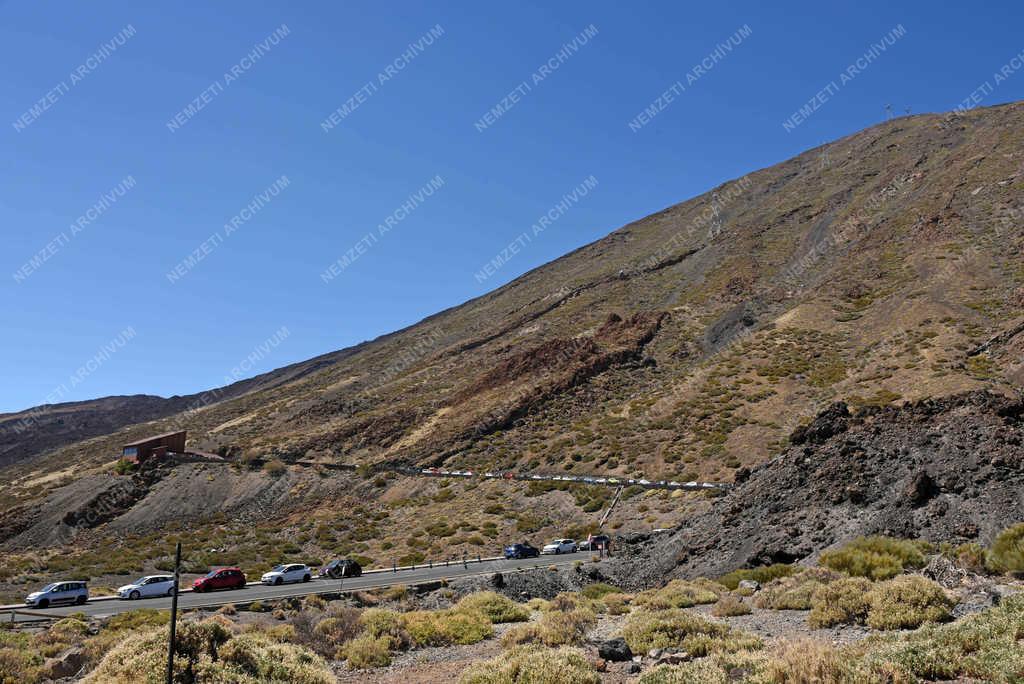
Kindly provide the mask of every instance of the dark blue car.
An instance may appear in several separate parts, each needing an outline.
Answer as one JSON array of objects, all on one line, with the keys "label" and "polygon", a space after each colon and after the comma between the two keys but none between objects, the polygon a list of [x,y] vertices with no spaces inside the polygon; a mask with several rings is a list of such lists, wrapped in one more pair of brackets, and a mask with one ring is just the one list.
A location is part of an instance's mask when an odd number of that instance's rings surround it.
[{"label": "dark blue car", "polygon": [[539,557],[539,550],[527,543],[518,543],[505,547],[504,552],[505,559],[517,559]]}]

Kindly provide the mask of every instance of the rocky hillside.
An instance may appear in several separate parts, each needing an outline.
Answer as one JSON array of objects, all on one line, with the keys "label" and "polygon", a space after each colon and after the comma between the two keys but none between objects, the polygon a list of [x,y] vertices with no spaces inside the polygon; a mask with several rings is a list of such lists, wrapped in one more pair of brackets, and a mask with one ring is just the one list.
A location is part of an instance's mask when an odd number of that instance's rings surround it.
[{"label": "rocky hillside", "polygon": [[822,551],[858,536],[877,535],[941,542],[990,544],[999,532],[1024,518],[1024,401],[981,392],[975,392],[941,399],[925,400],[900,407],[866,408],[852,413],[844,403],[834,404],[792,434],[790,447],[767,463],[737,473],[738,486],[705,511],[689,518],[672,536],[633,537],[632,553],[622,552],[621,579],[632,585],[655,584],[667,576],[721,575],[735,568],[810,560]]},{"label": "rocky hillside", "polygon": [[924,115],[894,119],[749,175],[614,231],[606,237],[524,275],[500,289],[381,339],[313,361],[180,413],[138,424],[128,415],[50,443],[43,423],[18,436],[22,457],[46,450],[0,470],[7,497],[0,506],[29,512],[58,485],[93,471],[106,473],[121,443],[177,425],[189,429],[193,447],[239,455],[361,464],[385,462],[629,475],[676,479],[730,480],[783,451],[793,430],[832,403],[843,400],[857,415],[904,402],[981,390],[1012,396],[1024,379],[1022,363],[1024,284],[1022,198],[1024,187],[1024,104],[1016,103],[948,116]]}]

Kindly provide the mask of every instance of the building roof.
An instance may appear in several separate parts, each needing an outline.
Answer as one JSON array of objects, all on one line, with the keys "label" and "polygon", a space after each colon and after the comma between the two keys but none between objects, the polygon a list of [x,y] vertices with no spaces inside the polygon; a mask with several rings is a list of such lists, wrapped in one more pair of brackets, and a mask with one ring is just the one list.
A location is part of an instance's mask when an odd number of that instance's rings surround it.
[{"label": "building roof", "polygon": [[122,445],[125,447],[134,447],[146,445],[152,442],[180,435],[185,435],[187,431],[182,430],[180,431],[175,431],[152,436]]}]

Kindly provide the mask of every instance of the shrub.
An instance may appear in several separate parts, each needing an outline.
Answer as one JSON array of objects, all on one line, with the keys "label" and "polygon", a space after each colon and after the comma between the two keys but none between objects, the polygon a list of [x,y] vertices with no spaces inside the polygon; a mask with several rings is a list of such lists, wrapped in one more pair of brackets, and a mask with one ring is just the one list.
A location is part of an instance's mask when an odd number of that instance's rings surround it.
[{"label": "shrub", "polygon": [[461,645],[476,643],[493,635],[493,630],[490,619],[483,611],[462,609],[463,610],[429,611],[413,611],[403,615],[404,628],[413,644],[420,646],[444,646],[456,644]]},{"label": "shrub", "polygon": [[948,620],[953,603],[938,584],[918,575],[908,575],[894,578],[877,585],[870,593],[870,606],[867,618],[868,625],[873,628],[883,630],[916,628],[926,622],[938,622]]},{"label": "shrub", "polygon": [[583,642],[587,630],[596,623],[596,615],[584,607],[569,611],[549,611],[542,614],[539,620],[518,626],[506,632],[502,639],[502,645],[509,646],[532,643],[548,646],[576,645]]},{"label": "shrub", "polygon": [[493,659],[472,665],[460,678],[460,684],[599,684],[601,680],[582,652],[576,649],[564,648],[552,651],[534,646],[519,646]]},{"label": "shrub", "polygon": [[600,599],[608,594],[615,593],[619,593],[621,590],[609,584],[597,582],[583,587],[580,592],[583,597],[590,599]]},{"label": "shrub", "polygon": [[753,580],[763,585],[779,578],[789,576],[797,572],[798,568],[788,564],[772,564],[774,565],[747,569],[738,569],[720,577],[716,582],[731,590],[737,590],[740,580]]},{"label": "shrub", "polygon": [[[332,655],[337,653],[338,647],[356,637],[361,629],[360,612],[355,608],[344,607],[321,620],[316,623],[310,631],[307,627],[304,631],[310,645],[319,653],[326,655]],[[300,613],[300,618],[304,615]]]},{"label": "shrub", "polygon": [[391,648],[398,648],[408,643],[408,635],[404,628],[404,621],[401,614],[392,610],[376,608],[369,608],[361,614],[359,621],[366,634],[375,638],[382,638],[387,640]]},{"label": "shrub", "polygon": [[635,597],[634,603],[654,609],[685,608],[700,604],[706,604],[713,603],[718,600],[718,594],[701,585],[681,580],[673,580],[660,589],[642,592]]},{"label": "shrub", "polygon": [[363,669],[375,667],[383,667],[389,665],[391,661],[391,655],[390,651],[391,641],[388,637],[376,637],[369,634],[365,634],[351,641],[340,651],[352,668]]},{"label": "shrub", "polygon": [[817,568],[809,568],[796,575],[779,578],[766,585],[756,596],[754,600],[756,606],[774,610],[809,610],[812,606],[812,597],[818,588],[840,577],[827,569]]},{"label": "shrub", "polygon": [[962,567],[971,572],[978,574],[983,574],[987,572],[988,568],[988,560],[986,550],[980,545],[976,543],[966,543],[958,546],[952,551],[952,560]]},{"label": "shrub", "polygon": [[634,653],[644,653],[654,648],[681,647],[694,657],[701,657],[709,653],[756,649],[761,647],[760,641],[756,638],[722,624],[715,623],[697,615],[678,609],[646,610],[633,611],[627,618],[621,634]]},{"label": "shrub", "polygon": [[461,610],[476,611],[482,612],[494,623],[522,622],[529,619],[529,610],[506,597],[490,591],[484,591],[471,594],[458,601],[457,608]]},{"label": "shrub", "polygon": [[[221,624],[212,619],[198,623],[183,623],[179,628],[175,663],[174,682],[235,682],[247,684],[268,683],[324,684],[335,681],[333,675],[322,659],[306,649],[290,644],[276,643],[264,634],[250,633],[234,636]],[[164,646],[167,637],[165,629],[158,628],[130,636],[111,650],[86,680],[95,683],[134,681],[163,681],[166,654]]]},{"label": "shrub", "polygon": [[611,615],[620,615],[630,612],[629,604],[633,598],[630,595],[621,593],[610,593],[603,596],[600,601],[604,606],[607,613]]},{"label": "shrub", "polygon": [[860,537],[840,549],[823,553],[820,559],[821,565],[852,576],[859,576],[877,580],[891,579],[909,569],[921,568],[925,562],[924,551],[928,545],[922,542],[896,539],[883,536]]},{"label": "shrub", "polygon": [[280,459],[275,458],[265,463],[263,467],[264,472],[275,477],[282,475],[286,471],[287,467]]},{"label": "shrub", "polygon": [[870,604],[868,593],[873,586],[870,580],[860,577],[839,579],[829,584],[820,586],[813,594],[808,622],[811,627],[818,628],[828,627],[840,624],[865,624]]},{"label": "shrub", "polygon": [[1024,522],[1008,528],[999,534],[992,546],[989,555],[989,566],[999,572],[1024,573]]},{"label": "shrub", "polygon": [[730,617],[750,614],[752,611],[751,607],[737,596],[730,594],[722,596],[712,607],[711,614],[717,617]]},{"label": "shrub", "polygon": [[999,606],[977,614],[970,615],[948,625],[927,625],[913,632],[880,636],[871,643],[871,649],[857,667],[868,676],[861,676],[863,681],[891,681],[952,681],[963,680],[1006,683],[1019,682],[1024,671],[1024,649],[1020,648],[1020,640],[1024,638],[1024,596],[1018,595],[1003,600]]}]

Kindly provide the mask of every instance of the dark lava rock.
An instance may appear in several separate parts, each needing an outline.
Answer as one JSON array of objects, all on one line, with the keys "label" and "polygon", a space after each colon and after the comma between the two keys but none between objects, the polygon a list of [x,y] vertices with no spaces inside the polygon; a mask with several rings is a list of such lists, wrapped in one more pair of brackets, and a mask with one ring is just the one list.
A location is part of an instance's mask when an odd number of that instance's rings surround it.
[{"label": "dark lava rock", "polygon": [[938,489],[935,483],[929,474],[924,471],[920,471],[913,476],[906,488],[906,496],[909,503],[913,506],[918,507],[922,505],[938,493]]},{"label": "dark lava rock", "polygon": [[598,646],[598,653],[600,657],[608,661],[621,662],[632,660],[633,654],[625,640],[620,637],[601,642]]},{"label": "dark lava rock", "polygon": [[846,431],[850,415],[848,407],[844,402],[836,402],[818,415],[810,424],[798,427],[790,436],[790,442],[794,445],[801,445],[807,442],[818,444],[823,444],[832,437]]},{"label": "dark lava rock", "polygon": [[674,577],[718,576],[740,567],[809,560],[819,553],[862,535],[883,534],[958,544],[980,538],[989,538],[1024,518],[1024,448],[1024,422],[1004,417],[1007,399],[1000,395],[980,391],[859,413],[855,421],[844,404],[834,404],[794,435],[794,444],[770,461],[752,468],[726,495],[690,517],[672,533],[659,536],[656,544],[642,537],[622,535],[614,558],[601,565],[609,583],[629,590],[654,586]]}]

